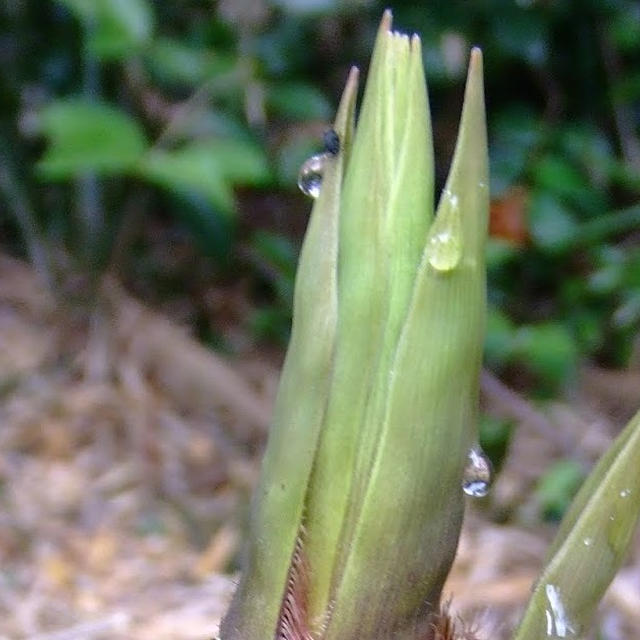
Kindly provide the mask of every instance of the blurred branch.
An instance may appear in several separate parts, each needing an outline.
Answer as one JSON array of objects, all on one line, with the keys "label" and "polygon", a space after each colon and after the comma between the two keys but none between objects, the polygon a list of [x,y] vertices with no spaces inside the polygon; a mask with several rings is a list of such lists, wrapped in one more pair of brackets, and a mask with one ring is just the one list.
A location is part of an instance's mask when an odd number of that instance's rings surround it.
[{"label": "blurred branch", "polygon": [[119,633],[126,630],[129,625],[129,615],[123,612],[118,612],[101,619],[95,621],[79,624],[64,630],[48,633],[37,634],[31,637],[31,640],[89,640],[96,637],[104,637],[104,634],[112,634]]},{"label": "blurred branch", "polygon": [[143,227],[144,216],[150,199],[149,191],[141,184],[122,206],[121,222],[118,226],[108,262],[106,272],[118,278],[122,276],[126,270],[127,264],[127,259],[131,257],[131,247],[138,238]]},{"label": "blurred branch", "polygon": [[[78,202],[78,213],[84,232],[85,250],[88,258],[92,257],[97,250],[99,239],[104,227],[104,217],[102,208],[100,183],[94,172],[88,172],[79,177],[76,182]],[[89,100],[96,100],[100,94],[100,74],[99,61],[89,48],[87,43],[90,39],[94,26],[91,20],[84,20],[83,24],[84,30],[84,44],[82,58],[82,84],[84,97]]]},{"label": "blurred branch", "polygon": [[483,369],[480,381],[482,394],[491,407],[491,409],[501,416],[528,425],[536,430],[547,440],[556,444],[562,452],[574,458],[575,453],[572,441],[541,412],[536,409],[531,403],[515,391],[508,387],[487,369]]},{"label": "blurred branch", "polygon": [[262,398],[240,374],[223,358],[195,342],[178,327],[159,314],[153,312],[126,295],[115,282],[107,280],[104,284],[103,295],[118,332],[117,339],[136,355],[141,366],[160,388],[185,409],[207,411],[219,407],[240,418],[235,430],[244,442],[261,442],[270,424],[271,418],[271,402]]},{"label": "blurred branch", "polygon": [[125,80],[134,97],[147,117],[163,127],[153,145],[153,149],[162,148],[180,136],[183,129],[195,115],[200,116],[201,112],[210,104],[213,95],[222,87],[229,83],[241,83],[247,76],[247,70],[240,60],[228,73],[215,75],[196,87],[190,96],[180,102],[172,102],[159,91],[154,88],[143,66],[138,61],[132,60],[125,66]]},{"label": "blurred branch", "polygon": [[4,139],[0,139],[0,194],[4,196],[7,208],[11,210],[20,228],[25,241],[28,255],[42,283],[46,285],[50,292],[54,292],[50,261],[34,214],[26,195],[15,174],[12,161]]}]

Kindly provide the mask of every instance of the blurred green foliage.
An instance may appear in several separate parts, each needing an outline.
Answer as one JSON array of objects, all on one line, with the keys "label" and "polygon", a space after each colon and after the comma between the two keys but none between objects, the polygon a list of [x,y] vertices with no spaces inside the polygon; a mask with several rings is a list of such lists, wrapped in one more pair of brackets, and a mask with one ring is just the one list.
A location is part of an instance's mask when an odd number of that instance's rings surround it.
[{"label": "blurred green foliage", "polygon": [[580,464],[572,460],[559,460],[551,466],[540,479],[535,490],[543,516],[549,520],[559,521],[566,511],[585,478],[585,472]]},{"label": "blurred green foliage", "polygon": [[[479,0],[429,4],[359,0],[50,0],[38,3],[17,0],[0,5],[0,137],[0,196],[6,214],[0,222],[5,250],[28,254],[53,283],[65,277],[65,270],[116,271],[132,286],[148,272],[149,257],[166,238],[187,233],[218,283],[243,278],[251,282],[253,311],[244,326],[257,338],[284,342],[287,338],[296,254],[309,205],[295,188],[298,165],[318,147],[351,63],[364,67],[382,9],[390,3],[397,24],[422,35],[433,115],[439,188],[447,171],[455,136],[469,46],[479,44],[485,52],[491,158],[492,236],[489,249],[490,311],[486,351],[489,364],[498,373],[525,372],[514,377],[533,392],[549,396],[574,380],[579,363],[586,360],[614,367],[628,363],[640,318],[640,7],[633,0]],[[214,318],[208,333],[220,345]],[[174,247],[168,241],[163,250],[172,262]],[[188,282],[174,282],[177,292],[189,289]],[[509,213],[506,223],[497,215],[504,206]]]},{"label": "blurred green foliage", "polygon": [[479,428],[479,441],[482,449],[489,458],[495,472],[499,471],[508,448],[513,430],[513,424],[510,420],[501,419],[485,414],[481,414]]}]

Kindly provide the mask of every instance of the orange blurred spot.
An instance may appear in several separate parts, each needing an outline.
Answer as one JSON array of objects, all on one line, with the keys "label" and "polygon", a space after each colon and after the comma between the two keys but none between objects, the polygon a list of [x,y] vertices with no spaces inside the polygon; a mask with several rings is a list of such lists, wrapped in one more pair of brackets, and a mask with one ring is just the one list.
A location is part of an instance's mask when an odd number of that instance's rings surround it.
[{"label": "orange blurred spot", "polygon": [[500,238],[520,247],[528,243],[529,237],[526,210],[527,206],[528,192],[525,187],[517,185],[508,189],[502,197],[492,200],[490,206],[490,212],[489,233],[491,237]]}]

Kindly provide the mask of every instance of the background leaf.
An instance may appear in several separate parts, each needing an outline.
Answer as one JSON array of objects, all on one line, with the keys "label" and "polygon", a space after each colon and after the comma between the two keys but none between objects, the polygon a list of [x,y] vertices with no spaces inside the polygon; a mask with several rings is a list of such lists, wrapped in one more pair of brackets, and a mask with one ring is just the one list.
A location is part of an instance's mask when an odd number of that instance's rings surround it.
[{"label": "background leaf", "polygon": [[640,412],[630,422],[596,466],[585,482],[564,519],[557,536],[549,552],[548,563],[537,584],[522,621],[513,640],[538,640],[544,637],[583,637],[595,613],[598,602],[627,555],[640,514]]},{"label": "background leaf", "polygon": [[119,59],[141,49],[151,38],[154,26],[154,15],[147,0],[57,0],[69,8],[77,17],[81,19],[89,30],[90,35],[87,43],[90,51],[102,59]]},{"label": "background leaf", "polygon": [[192,143],[174,151],[156,150],[151,151],[140,164],[140,173],[148,179],[160,185],[174,190],[193,189],[205,196],[225,214],[231,215],[234,209],[233,190],[234,185],[261,185],[269,180],[269,170],[265,155],[253,144],[244,141],[219,139]]},{"label": "background leaf", "polygon": [[110,175],[130,171],[142,156],[146,148],[146,141],[138,122],[120,110],[106,104],[89,102],[81,99],[53,101],[39,113],[39,121],[41,132],[48,138],[49,147],[37,165],[39,172],[48,179],[62,179],[69,178],[88,171],[92,171],[102,175]]}]

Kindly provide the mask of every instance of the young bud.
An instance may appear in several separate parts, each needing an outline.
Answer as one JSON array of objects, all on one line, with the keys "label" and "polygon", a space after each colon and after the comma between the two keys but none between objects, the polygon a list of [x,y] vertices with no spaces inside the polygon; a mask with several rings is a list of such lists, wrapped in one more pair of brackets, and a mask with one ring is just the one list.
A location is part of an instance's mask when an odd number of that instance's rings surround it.
[{"label": "young bud", "polygon": [[455,554],[464,506],[463,474],[469,451],[475,444],[478,385],[484,330],[485,300],[484,246],[488,214],[487,161],[481,53],[473,50],[458,141],[448,180],[434,219],[432,141],[419,38],[393,33],[390,12],[385,13],[377,38],[356,134],[352,130],[357,73],[351,72],[334,126],[340,142],[338,153],[323,153],[323,177],[301,255],[296,285],[293,328],[259,487],[254,501],[245,571],[222,628],[222,640],[308,639],[337,640],[423,639],[432,637],[439,610],[441,589]]}]

